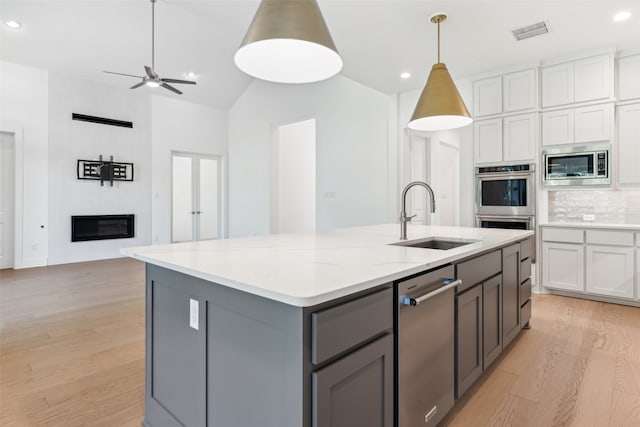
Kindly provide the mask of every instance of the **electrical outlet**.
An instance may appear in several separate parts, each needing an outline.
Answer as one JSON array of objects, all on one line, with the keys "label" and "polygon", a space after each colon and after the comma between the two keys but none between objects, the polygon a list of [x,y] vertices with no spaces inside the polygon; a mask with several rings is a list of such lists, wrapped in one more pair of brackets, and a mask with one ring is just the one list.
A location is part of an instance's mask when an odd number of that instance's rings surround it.
[{"label": "electrical outlet", "polygon": [[190,327],[196,330],[200,329],[199,328],[199,304],[198,300],[190,299]]},{"label": "electrical outlet", "polygon": [[32,251],[37,251],[38,249],[38,245],[36,244],[32,244],[31,247]]},{"label": "electrical outlet", "polygon": [[595,215],[593,214],[583,214],[583,221],[595,221]]}]

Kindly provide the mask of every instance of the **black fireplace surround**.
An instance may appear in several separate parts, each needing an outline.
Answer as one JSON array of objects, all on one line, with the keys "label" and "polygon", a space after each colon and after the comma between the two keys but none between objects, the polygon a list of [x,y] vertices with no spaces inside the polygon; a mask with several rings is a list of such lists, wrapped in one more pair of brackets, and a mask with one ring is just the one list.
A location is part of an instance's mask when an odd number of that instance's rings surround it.
[{"label": "black fireplace surround", "polygon": [[134,214],[127,214],[123,215],[97,215],[71,216],[71,242],[83,241],[113,239],[130,238],[134,238]]}]

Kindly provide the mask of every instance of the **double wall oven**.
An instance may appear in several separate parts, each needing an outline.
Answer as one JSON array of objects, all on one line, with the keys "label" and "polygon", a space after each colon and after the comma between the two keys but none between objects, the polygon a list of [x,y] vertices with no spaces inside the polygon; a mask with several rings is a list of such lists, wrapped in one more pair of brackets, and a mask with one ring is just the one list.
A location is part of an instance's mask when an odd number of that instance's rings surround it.
[{"label": "double wall oven", "polygon": [[484,228],[505,228],[531,230],[535,230],[535,164],[521,164],[519,165],[506,165],[479,167],[475,170],[476,184],[476,226]]}]

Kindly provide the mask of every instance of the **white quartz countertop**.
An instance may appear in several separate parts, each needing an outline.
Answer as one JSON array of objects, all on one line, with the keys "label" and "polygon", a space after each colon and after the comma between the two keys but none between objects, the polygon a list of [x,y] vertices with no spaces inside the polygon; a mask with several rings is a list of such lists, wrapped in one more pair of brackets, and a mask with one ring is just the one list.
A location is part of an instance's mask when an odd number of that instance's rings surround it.
[{"label": "white quartz countertop", "polygon": [[296,306],[306,307],[348,295],[511,243],[533,235],[533,231],[455,227],[408,225],[408,240],[435,237],[477,241],[451,250],[424,249],[389,245],[399,241],[400,224],[381,225],[340,229],[323,232],[299,234],[278,234],[265,236],[181,243],[121,249],[121,253],[130,257],[256,295]]},{"label": "white quartz countertop", "polygon": [[574,228],[595,229],[625,230],[631,230],[640,231],[640,224],[625,224],[603,223],[588,222],[580,223],[556,223],[546,223],[538,224],[542,227]]}]

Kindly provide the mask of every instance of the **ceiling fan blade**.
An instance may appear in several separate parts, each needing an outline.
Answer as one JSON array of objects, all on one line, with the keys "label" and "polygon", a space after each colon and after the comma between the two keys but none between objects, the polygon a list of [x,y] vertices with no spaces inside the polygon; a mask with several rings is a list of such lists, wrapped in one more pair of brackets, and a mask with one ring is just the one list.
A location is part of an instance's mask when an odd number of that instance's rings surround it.
[{"label": "ceiling fan blade", "polygon": [[177,94],[182,94],[182,92],[175,88],[165,83],[162,83],[161,85],[162,87],[171,91]]},{"label": "ceiling fan blade", "polygon": [[142,76],[138,76],[129,74],[113,72],[109,71],[104,71],[102,72],[112,74],[119,75],[133,77],[139,78],[143,78]]},{"label": "ceiling fan blade", "polygon": [[143,81],[139,83],[134,85],[131,87],[129,88],[131,89],[135,89],[141,86],[145,85],[145,82]]},{"label": "ceiling fan blade", "polygon": [[150,78],[155,79],[159,77],[157,73],[155,73],[153,69],[147,66],[144,66],[145,70],[147,74]]},{"label": "ceiling fan blade", "polygon": [[181,84],[189,84],[196,85],[196,82],[194,81],[183,80],[177,79],[164,78],[160,80],[164,81],[162,82]]}]

